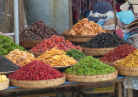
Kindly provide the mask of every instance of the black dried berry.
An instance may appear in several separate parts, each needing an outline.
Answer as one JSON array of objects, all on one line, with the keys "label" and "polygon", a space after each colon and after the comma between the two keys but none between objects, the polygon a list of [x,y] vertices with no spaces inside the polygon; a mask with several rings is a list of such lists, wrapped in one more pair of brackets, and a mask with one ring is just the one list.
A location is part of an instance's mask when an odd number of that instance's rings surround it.
[{"label": "black dried berry", "polygon": [[116,47],[120,45],[127,44],[127,42],[121,39],[121,38],[114,34],[106,33],[103,33],[99,34],[92,39],[88,42],[81,45],[81,46],[89,48],[103,48]]}]

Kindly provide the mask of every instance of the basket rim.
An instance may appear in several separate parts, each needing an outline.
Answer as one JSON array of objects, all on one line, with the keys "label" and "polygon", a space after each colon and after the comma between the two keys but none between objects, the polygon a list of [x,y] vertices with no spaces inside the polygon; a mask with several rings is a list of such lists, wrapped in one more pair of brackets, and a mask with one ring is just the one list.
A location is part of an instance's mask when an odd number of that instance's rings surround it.
[{"label": "basket rim", "polygon": [[89,77],[92,76],[101,76],[108,75],[116,73],[118,73],[118,70],[116,68],[115,71],[111,73],[105,74],[93,75],[78,75],[65,73],[63,74],[67,75],[80,76],[80,77],[85,76]]},{"label": "basket rim", "polygon": [[123,66],[115,65],[114,63],[114,65],[117,69],[130,70],[134,70],[138,71],[138,67],[131,67]]},{"label": "basket rim", "polygon": [[51,81],[61,79],[65,78],[67,76],[64,75],[63,77],[54,79],[42,80],[21,80],[11,79],[9,77],[10,82],[12,80],[12,81],[16,81],[27,82],[40,82],[47,81]]},{"label": "basket rim", "polygon": [[7,74],[16,72],[18,70],[14,70],[14,71],[2,72],[0,72],[0,74]]},{"label": "basket rim", "polygon": [[92,48],[80,47],[84,50],[89,50],[87,49],[92,50],[96,50],[94,49],[98,50],[102,50],[111,49],[117,48],[116,47],[104,48]]},{"label": "basket rim", "polygon": [[20,43],[24,43],[25,45],[25,42],[31,42],[29,43],[34,42],[43,41],[45,39],[41,40],[26,40],[18,42]]}]

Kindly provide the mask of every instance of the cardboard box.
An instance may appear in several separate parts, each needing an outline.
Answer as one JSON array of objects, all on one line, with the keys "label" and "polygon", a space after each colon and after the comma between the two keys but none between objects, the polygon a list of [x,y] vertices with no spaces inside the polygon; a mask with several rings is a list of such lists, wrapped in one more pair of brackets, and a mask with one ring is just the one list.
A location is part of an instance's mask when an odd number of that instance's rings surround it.
[{"label": "cardboard box", "polygon": [[84,86],[82,88],[83,92],[88,93],[113,93],[114,91],[114,85],[115,87],[114,83],[104,83],[100,84],[96,84],[94,85]]}]

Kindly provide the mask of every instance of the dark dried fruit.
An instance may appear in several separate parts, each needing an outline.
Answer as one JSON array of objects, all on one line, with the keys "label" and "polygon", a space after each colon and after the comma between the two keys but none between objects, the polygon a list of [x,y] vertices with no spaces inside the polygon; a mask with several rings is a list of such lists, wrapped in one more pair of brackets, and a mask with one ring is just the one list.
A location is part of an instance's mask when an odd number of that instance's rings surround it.
[{"label": "dark dried fruit", "polygon": [[127,42],[121,39],[121,38],[114,34],[115,35],[108,33],[103,33],[99,34],[89,41],[90,42],[85,43],[82,45],[81,46],[89,48],[103,48],[116,47],[120,45],[127,44]]},{"label": "dark dried fruit", "polygon": [[13,62],[8,59],[4,57],[0,56],[0,72],[4,72],[13,71],[20,69],[20,66],[15,65]]},{"label": "dark dried fruit", "polygon": [[106,61],[113,62],[120,59],[124,58],[130,54],[132,54],[136,49],[136,48],[128,44],[124,44],[126,45],[121,45],[116,48],[112,51],[106,54],[101,58],[99,59],[102,61]]},{"label": "dark dried fruit", "polygon": [[57,32],[52,28],[51,28],[45,24],[41,21],[37,21],[39,22],[32,23],[27,29],[23,30],[20,34],[20,39],[21,41],[30,40],[42,40],[46,38],[49,38],[53,35],[57,35],[58,37],[59,33]]}]

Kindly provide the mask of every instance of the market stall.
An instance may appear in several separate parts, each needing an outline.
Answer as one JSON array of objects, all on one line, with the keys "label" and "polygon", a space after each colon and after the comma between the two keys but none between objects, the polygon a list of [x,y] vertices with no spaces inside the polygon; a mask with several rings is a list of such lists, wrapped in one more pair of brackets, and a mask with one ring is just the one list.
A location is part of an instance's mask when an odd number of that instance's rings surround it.
[{"label": "market stall", "polygon": [[[47,25],[42,21],[38,21],[33,23],[25,29],[19,33],[18,26],[18,15],[16,7],[18,7],[18,0],[15,0],[15,40],[9,37],[10,36],[0,35],[0,93],[14,92],[36,90],[40,89],[41,90],[45,89],[58,88],[56,89],[70,86],[71,87],[76,86],[74,87],[79,87],[79,89],[75,89],[75,91],[82,91],[80,88],[82,88],[81,86],[93,85],[103,83],[116,83],[118,92],[117,95],[118,97],[122,97],[122,85],[123,81],[127,82],[125,78],[127,76],[138,76],[137,65],[137,55],[138,51],[136,47],[118,36],[113,31],[105,29],[97,23],[86,18],[78,21],[78,23],[74,24],[71,29],[66,29],[62,34],[58,33],[55,29]],[[116,11],[114,11],[114,18],[111,20],[115,21],[115,30],[117,21],[116,16]],[[128,97],[132,97],[132,93],[131,88],[128,92]],[[114,1],[114,10],[115,8],[115,0]],[[124,92],[125,97],[127,92]]]}]

